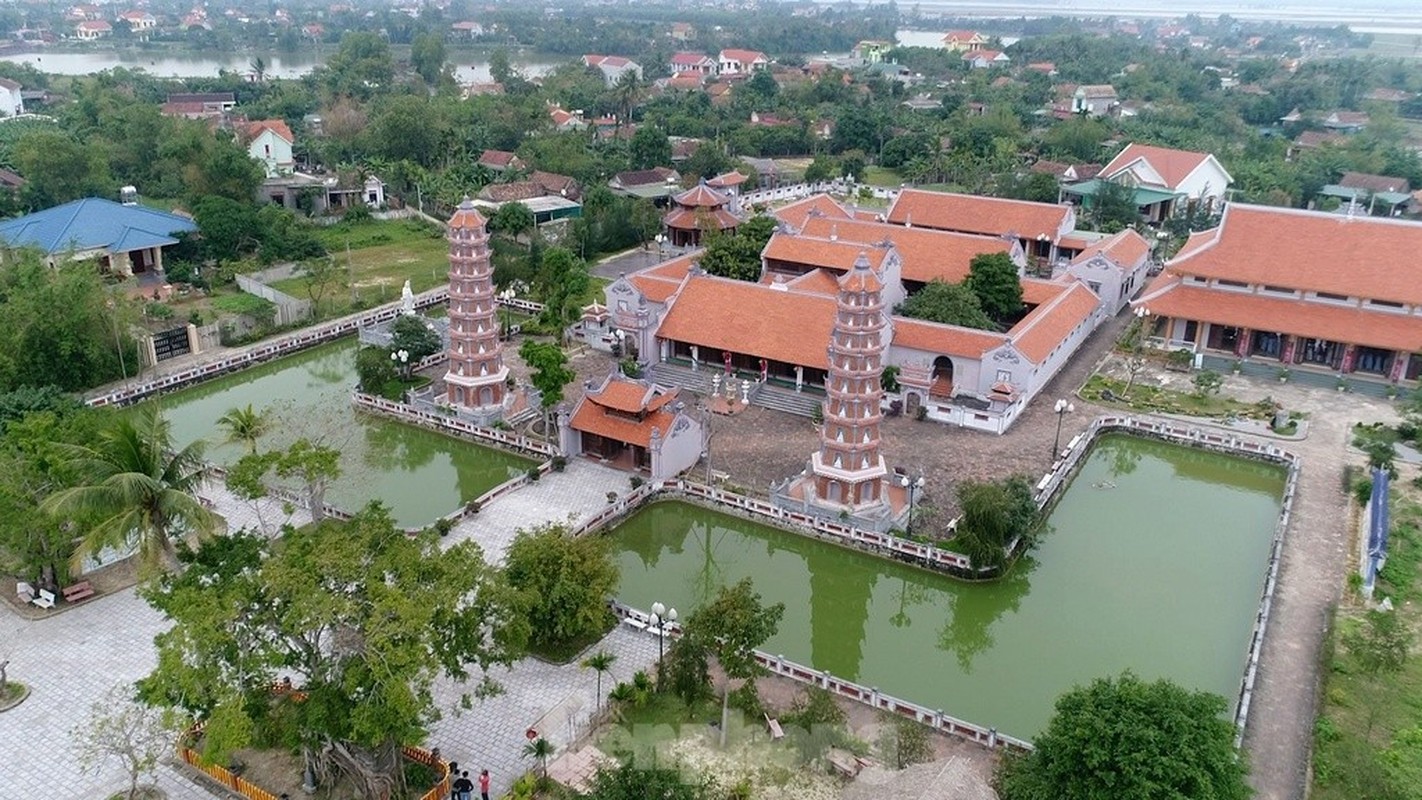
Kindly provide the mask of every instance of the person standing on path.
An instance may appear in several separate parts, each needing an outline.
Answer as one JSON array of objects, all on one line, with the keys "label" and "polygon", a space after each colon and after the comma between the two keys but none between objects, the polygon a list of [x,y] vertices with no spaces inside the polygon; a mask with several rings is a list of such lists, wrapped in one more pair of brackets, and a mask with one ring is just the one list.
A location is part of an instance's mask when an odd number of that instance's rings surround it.
[{"label": "person standing on path", "polygon": [[488,769],[483,769],[479,777],[479,787],[482,800],[489,800],[490,777]]},{"label": "person standing on path", "polygon": [[473,783],[469,778],[469,774],[466,769],[452,784],[452,794],[453,800],[472,800]]}]

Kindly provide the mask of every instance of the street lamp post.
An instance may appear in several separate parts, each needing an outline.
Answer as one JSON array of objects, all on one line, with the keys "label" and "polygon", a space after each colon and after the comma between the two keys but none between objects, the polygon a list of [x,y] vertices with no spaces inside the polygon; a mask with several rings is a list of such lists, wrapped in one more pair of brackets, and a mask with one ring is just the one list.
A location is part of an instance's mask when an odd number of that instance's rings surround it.
[{"label": "street lamp post", "polygon": [[666,625],[675,622],[678,616],[676,608],[668,608],[659,601],[652,603],[650,622],[655,629],[658,637],[658,689],[660,690],[663,684],[664,668],[663,664],[664,650],[664,641],[667,634]]},{"label": "street lamp post", "polygon": [[900,483],[907,491],[909,503],[909,513],[906,521],[905,530],[906,534],[911,534],[912,530],[914,507],[917,493],[925,486],[925,478],[921,475],[915,480],[910,479],[906,474],[901,477]]},{"label": "street lamp post", "polygon": [[1055,404],[1053,410],[1057,417],[1056,431],[1054,441],[1051,457],[1052,462],[1055,462],[1059,454],[1059,442],[1063,418],[1065,414],[1074,412],[1074,405],[1065,399],[1058,399]]},{"label": "street lamp post", "polygon": [[402,378],[408,379],[408,370],[409,352],[404,349],[399,349],[391,352],[390,356],[392,361],[399,365]]},{"label": "street lamp post", "polygon": [[517,294],[511,285],[498,294],[499,299],[503,301],[504,319],[504,339],[509,339],[511,327],[510,310],[510,302]]}]

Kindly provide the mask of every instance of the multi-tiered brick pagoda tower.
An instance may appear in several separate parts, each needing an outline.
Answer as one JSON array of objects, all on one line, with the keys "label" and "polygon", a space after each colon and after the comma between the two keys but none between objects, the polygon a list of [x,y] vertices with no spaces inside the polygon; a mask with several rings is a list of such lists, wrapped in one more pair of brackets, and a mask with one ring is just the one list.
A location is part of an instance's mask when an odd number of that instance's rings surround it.
[{"label": "multi-tiered brick pagoda tower", "polygon": [[467,197],[459,206],[448,225],[449,261],[449,368],[445,376],[449,404],[459,410],[472,412],[483,418],[483,424],[491,423],[500,416],[504,406],[508,371],[502,360],[496,301],[492,277],[493,272],[484,220]]},{"label": "multi-tiered brick pagoda tower", "polygon": [[851,270],[839,279],[837,314],[828,349],[829,364],[820,448],[811,458],[809,476],[813,481],[816,504],[836,506],[854,513],[883,511],[888,501],[886,486],[887,468],[880,452],[881,386],[882,359],[887,345],[881,280],[874,272],[866,256],[861,253]]}]

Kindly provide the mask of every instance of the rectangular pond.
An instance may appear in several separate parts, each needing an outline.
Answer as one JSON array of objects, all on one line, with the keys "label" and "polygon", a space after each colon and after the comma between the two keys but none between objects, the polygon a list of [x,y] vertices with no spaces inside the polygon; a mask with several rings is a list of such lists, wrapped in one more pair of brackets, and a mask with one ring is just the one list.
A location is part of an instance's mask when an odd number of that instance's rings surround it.
[{"label": "rectangular pond", "polygon": [[348,337],[145,402],[161,404],[179,446],[201,438],[208,442],[208,460],[221,464],[234,463],[244,452],[244,445],[222,444],[226,434],[216,421],[230,410],[251,404],[255,410],[268,410],[273,427],[258,443],[262,449],[278,449],[303,436],[339,449],[343,476],[327,491],[327,503],[353,511],[376,499],[390,508],[398,524],[409,527],[423,526],[533,466],[533,461],[517,455],[446,436],[436,432],[355,411],[350,400],[357,381],[354,362],[358,341]]},{"label": "rectangular pond", "polygon": [[999,582],[971,584],[685,503],[664,502],[646,508],[611,530],[622,572],[619,600],[643,610],[659,599],[685,616],[723,585],[750,576],[766,601],[787,604],[780,632],[762,649],[977,724],[1028,740],[1045,726],[1056,698],[1074,685],[1130,669],[1148,679],[1163,677],[1236,700],[1285,482],[1284,470],[1270,465],[1125,435],[1101,437],[1047,520],[1040,545]]}]

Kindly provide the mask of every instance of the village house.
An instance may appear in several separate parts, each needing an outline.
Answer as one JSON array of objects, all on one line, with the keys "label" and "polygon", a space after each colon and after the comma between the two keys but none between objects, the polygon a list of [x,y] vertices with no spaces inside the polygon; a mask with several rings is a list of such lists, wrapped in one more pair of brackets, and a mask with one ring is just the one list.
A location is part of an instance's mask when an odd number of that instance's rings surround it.
[{"label": "village house", "polygon": [[240,129],[240,134],[246,145],[250,157],[263,165],[266,177],[271,178],[293,173],[295,165],[293,153],[294,135],[283,119],[269,119],[245,123]]},{"label": "village house", "polygon": [[165,116],[182,117],[190,119],[204,119],[220,117],[236,107],[235,93],[230,92],[217,92],[213,93],[171,93],[167,95],[167,100],[160,108],[160,113]]},{"label": "village house", "polygon": [[893,49],[895,44],[891,41],[877,40],[864,40],[857,43],[851,51],[853,57],[865,63],[872,64],[882,62],[889,51]]},{"label": "village house", "polygon": [[477,162],[478,165],[483,166],[495,172],[516,171],[523,169],[526,165],[514,152],[489,149],[483,151]]},{"label": "village house", "polygon": [[671,27],[670,36],[674,41],[683,42],[691,40],[696,37],[696,31],[693,25],[689,23],[679,22],[674,22]]},{"label": "village house", "polygon": [[1135,202],[1146,222],[1159,223],[1175,213],[1199,210],[1211,213],[1221,208],[1233,179],[1213,155],[1132,143],[1107,164],[1095,179],[1063,187],[1065,192],[1088,206],[1106,180],[1132,190]]},{"label": "village house", "polygon": [[956,30],[947,33],[942,40],[943,45],[948,51],[968,53],[985,49],[988,42],[988,37],[976,31]]},{"label": "village house", "polygon": [[21,84],[8,78],[0,78],[0,116],[18,116],[25,113],[24,103],[23,88]]},{"label": "village house", "polygon": [[1115,234],[1094,239],[1061,270],[1085,283],[1103,302],[1108,316],[1114,316],[1124,309],[1145,285],[1151,263],[1152,244],[1132,229],[1128,228]]},{"label": "village house", "polygon": [[963,53],[962,59],[970,69],[983,69],[1007,66],[1011,61],[1010,57],[1000,51],[979,49]]},{"label": "village house", "polygon": [[1082,114],[1092,117],[1102,117],[1109,114],[1117,104],[1119,99],[1115,88],[1108,84],[1102,85],[1079,85],[1073,94],[1071,110],[1073,114]]},{"label": "village house", "polygon": [[758,51],[739,49],[724,49],[720,51],[718,62],[718,74],[727,76],[748,75],[768,68],[770,63],[769,57]]},{"label": "village house", "polygon": [[473,21],[465,20],[452,23],[451,30],[456,37],[466,39],[472,39],[483,35],[485,31],[481,23]]},{"label": "village house", "polygon": [[100,198],[85,198],[41,211],[0,222],[0,243],[6,248],[36,248],[51,266],[67,260],[96,259],[102,271],[120,277],[161,273],[163,269],[163,248],[177,244],[179,235],[197,231],[197,225],[190,217],[169,213],[133,203],[120,203]]},{"label": "village house", "polygon": [[131,31],[138,33],[150,31],[156,28],[157,20],[155,16],[147,11],[129,10],[118,14],[118,20],[127,23]]},{"label": "village house", "polygon": [[610,373],[600,384],[588,383],[560,431],[561,452],[595,458],[621,469],[646,474],[653,482],[673,478],[698,463],[706,444],[703,423],[680,397],[678,390]]},{"label": "village house", "polygon": [[1360,206],[1364,213],[1388,216],[1398,216],[1410,210],[1413,202],[1411,185],[1407,178],[1369,174],[1349,171],[1344,173],[1337,183],[1324,186],[1319,192],[1319,196],[1335,198],[1352,207],[1344,210],[1348,213],[1355,213]]},{"label": "village house", "polygon": [[1138,314],[1150,320],[1150,333],[1157,346],[1197,354],[1206,368],[1230,368],[1237,360],[1254,372],[1326,385],[1342,380],[1371,383],[1380,392],[1383,384],[1417,381],[1422,372],[1422,282],[1416,281],[1416,252],[1422,252],[1422,224],[1392,219],[1229,203],[1217,227],[1193,235],[1134,304]]},{"label": "village house", "polygon": [[555,106],[549,108],[550,121],[557,132],[565,132],[585,129],[588,125],[580,113],[570,112]]},{"label": "village house", "polygon": [[93,41],[112,35],[112,26],[109,22],[102,20],[85,20],[77,24],[75,28],[75,37],[82,41]]},{"label": "village house", "polygon": [[630,72],[640,81],[643,73],[641,66],[634,61],[620,56],[598,55],[584,55],[582,59],[583,65],[600,71],[607,86],[614,86],[623,75]]},{"label": "village house", "polygon": [[677,52],[670,58],[670,69],[674,76],[689,73],[704,76],[713,76],[717,74],[718,66],[716,60],[702,53],[688,52]]},{"label": "village house", "polygon": [[608,182],[608,186],[615,194],[649,200],[662,204],[673,194],[679,191],[680,174],[674,170],[662,167],[655,167],[647,170],[632,170],[615,174]]},{"label": "village house", "polygon": [[[884,365],[898,367],[900,390],[887,398],[906,414],[923,408],[928,419],[995,432],[1003,432],[1109,312],[1085,281],[1064,270],[1056,280],[1023,277],[1024,313],[1004,332],[977,330],[895,316],[887,311],[931,281],[961,282],[974,255],[1004,252],[1022,271],[1026,257],[1015,239],[933,230],[861,219],[823,194],[776,211],[781,224],[762,253],[762,278],[754,283],[706,275],[696,267],[698,251],[619,278],[605,289],[609,319],[661,385],[687,386],[704,392],[712,375],[749,383],[742,389],[751,402],[809,416],[822,399],[830,372],[827,347],[835,321],[841,279],[852,270],[869,270],[881,284],[889,345]],[[1080,271],[1091,276],[1102,265],[1094,262]],[[987,219],[972,227],[993,227]]]}]

